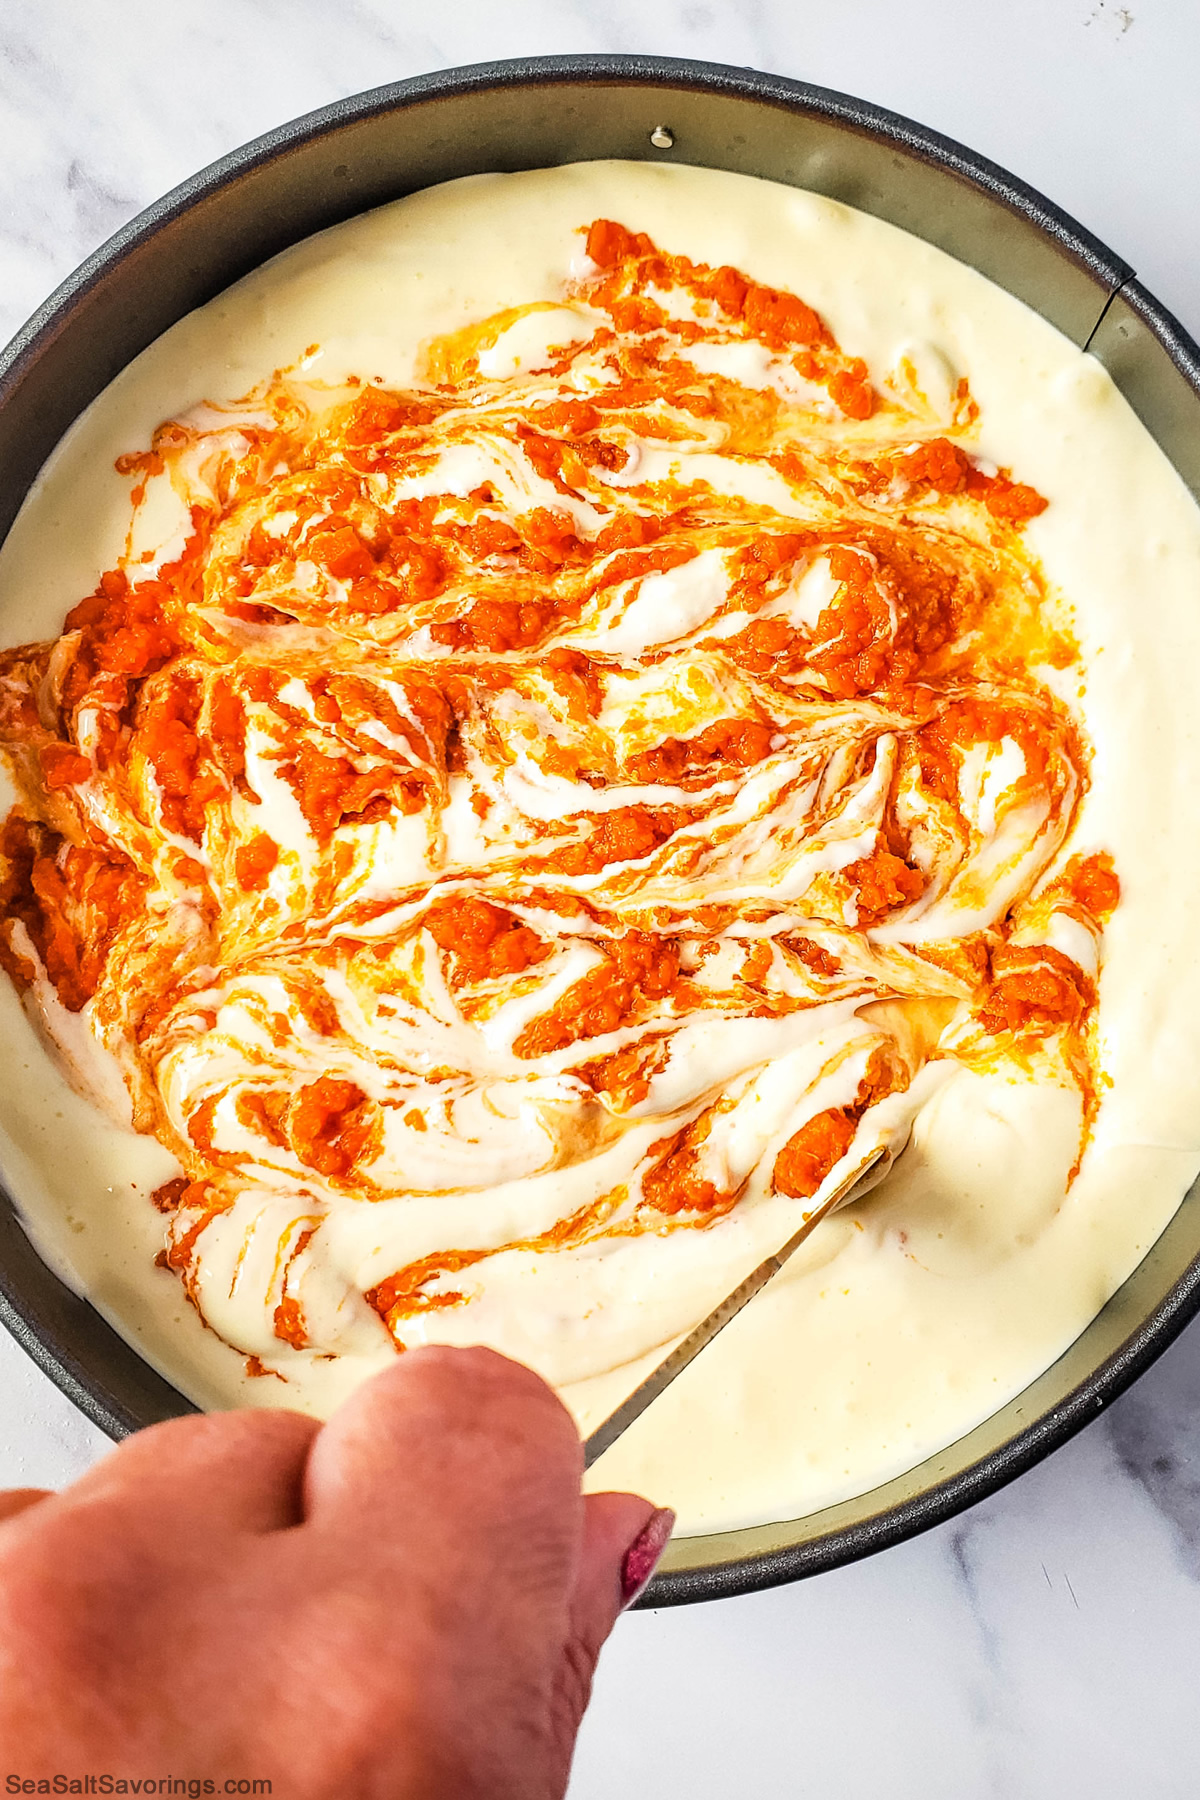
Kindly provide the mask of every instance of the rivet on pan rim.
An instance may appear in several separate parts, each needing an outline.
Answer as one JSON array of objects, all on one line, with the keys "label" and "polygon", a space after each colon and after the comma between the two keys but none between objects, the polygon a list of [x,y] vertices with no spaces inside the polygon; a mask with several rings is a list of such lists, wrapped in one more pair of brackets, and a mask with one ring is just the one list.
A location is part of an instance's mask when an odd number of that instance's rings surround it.
[{"label": "rivet on pan rim", "polygon": [[658,125],[650,133],[650,141],[656,148],[667,149],[673,147],[675,141],[673,132],[664,125]]}]

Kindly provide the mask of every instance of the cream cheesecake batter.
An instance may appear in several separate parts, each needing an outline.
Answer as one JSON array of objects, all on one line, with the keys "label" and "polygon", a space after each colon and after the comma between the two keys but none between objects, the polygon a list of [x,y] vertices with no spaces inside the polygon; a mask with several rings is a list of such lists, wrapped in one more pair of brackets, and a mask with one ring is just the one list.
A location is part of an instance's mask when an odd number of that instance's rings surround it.
[{"label": "cream cheesecake batter", "polygon": [[301,244],[168,333],[110,387],[55,453],[0,556],[1,669],[0,719],[19,798],[5,837],[9,1034],[19,1051],[1,1110],[4,1167],[42,1247],[150,1358],[198,1401],[331,1407],[347,1387],[412,1343],[489,1341],[544,1371],[588,1426],[871,1148],[909,1149],[874,1195],[821,1227],[792,1267],[598,1465],[596,1480],[669,1498],[692,1531],[797,1514],[861,1490],[955,1439],[1048,1366],[1153,1242],[1200,1163],[1190,1088],[1197,996],[1185,944],[1192,853],[1174,837],[1197,754],[1177,674],[1194,648],[1200,514],[1100,369],[1014,300],[916,239],[817,197],[708,171],[599,164],[448,184]]}]

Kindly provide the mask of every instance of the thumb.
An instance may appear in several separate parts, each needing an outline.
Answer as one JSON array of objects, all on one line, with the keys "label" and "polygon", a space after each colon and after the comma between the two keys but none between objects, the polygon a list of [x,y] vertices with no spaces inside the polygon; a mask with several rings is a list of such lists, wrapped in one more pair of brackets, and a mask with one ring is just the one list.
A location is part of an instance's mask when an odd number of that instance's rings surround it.
[{"label": "thumb", "polygon": [[553,1726],[564,1785],[578,1729],[588,1702],[598,1655],[621,1612],[643,1591],[671,1535],[675,1520],[674,1513],[638,1496],[620,1493],[603,1493],[585,1498],[584,1529],[578,1572],[570,1607],[569,1633],[555,1685]]}]

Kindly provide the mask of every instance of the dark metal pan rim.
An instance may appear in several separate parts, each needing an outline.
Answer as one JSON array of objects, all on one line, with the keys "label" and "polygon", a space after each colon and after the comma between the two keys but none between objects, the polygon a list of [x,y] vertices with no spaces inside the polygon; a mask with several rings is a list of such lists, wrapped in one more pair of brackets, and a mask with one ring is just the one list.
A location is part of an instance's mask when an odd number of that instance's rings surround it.
[{"label": "dark metal pan rim", "polygon": [[[512,59],[419,76],[341,100],[263,135],[191,177],[119,230],[54,291],[0,355],[0,415],[32,411],[39,371],[55,363],[83,305],[175,224],[306,147],[397,113],[502,93],[535,95],[554,90],[634,90],[650,96],[716,96],[815,120],[874,141],[987,199],[1057,251],[1095,289],[1095,311],[1077,335],[1082,348],[1094,344],[1116,374],[1123,351],[1115,335],[1151,346],[1181,389],[1200,397],[1200,349],[1107,247],[1036,191],[958,143],[854,97],[756,71],[672,58],[599,55]],[[1063,1360],[1024,1391],[1029,1419],[997,1445],[954,1463],[974,1433],[923,1465],[929,1476],[917,1492],[901,1493],[904,1477],[865,1497],[853,1522],[840,1522],[845,1506],[775,1526],[711,1535],[674,1546],[640,1605],[659,1606],[755,1591],[838,1566],[916,1535],[996,1491],[1061,1445],[1136,1379],[1200,1310],[1200,1236],[1200,1183],[1139,1268]],[[194,1409],[85,1303],[70,1294],[41,1260],[19,1224],[15,1200],[0,1188],[0,1319],[44,1372],[96,1424],[115,1438],[159,1418]],[[130,359],[165,327],[285,245],[363,208],[350,195],[346,207],[280,241],[278,231],[232,252],[223,244],[215,270],[192,269],[192,302],[150,330],[144,320],[118,322],[112,339],[93,345],[90,394],[82,381],[61,418],[42,421],[42,441],[0,469],[0,536],[60,432]],[[1078,1380],[1061,1378],[1075,1350],[1116,1307],[1107,1347]],[[1168,431],[1156,429],[1136,373],[1124,388],[1169,453]],[[1054,1401],[1041,1405],[1036,1389],[1057,1379]],[[1139,1281],[1152,1289],[1147,1301],[1133,1293]],[[709,1548],[699,1565],[687,1560],[704,1544]]]},{"label": "dark metal pan rim", "polygon": [[1011,207],[1072,248],[1080,258],[1117,286],[1134,271],[1078,222],[1030,186],[962,144],[891,111],[839,92],[758,71],[687,59],[597,54],[510,59],[434,72],[378,87],[330,104],[270,130],[196,172],[122,226],[53,291],[0,354],[0,382],[61,311],[63,304],[87,289],[113,263],[198,200],[277,154],[335,131],[349,121],[361,122],[404,106],[501,87],[606,81],[745,95],[843,122],[934,160]]}]

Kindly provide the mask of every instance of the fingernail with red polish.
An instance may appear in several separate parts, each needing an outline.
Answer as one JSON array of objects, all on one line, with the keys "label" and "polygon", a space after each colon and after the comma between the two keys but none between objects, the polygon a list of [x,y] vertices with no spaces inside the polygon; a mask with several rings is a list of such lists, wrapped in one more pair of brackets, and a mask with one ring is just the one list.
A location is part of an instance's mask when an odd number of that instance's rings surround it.
[{"label": "fingernail with red polish", "polygon": [[659,1509],[652,1516],[643,1530],[630,1546],[624,1557],[621,1570],[623,1608],[628,1608],[642,1593],[650,1580],[673,1531],[676,1515],[671,1509]]}]

